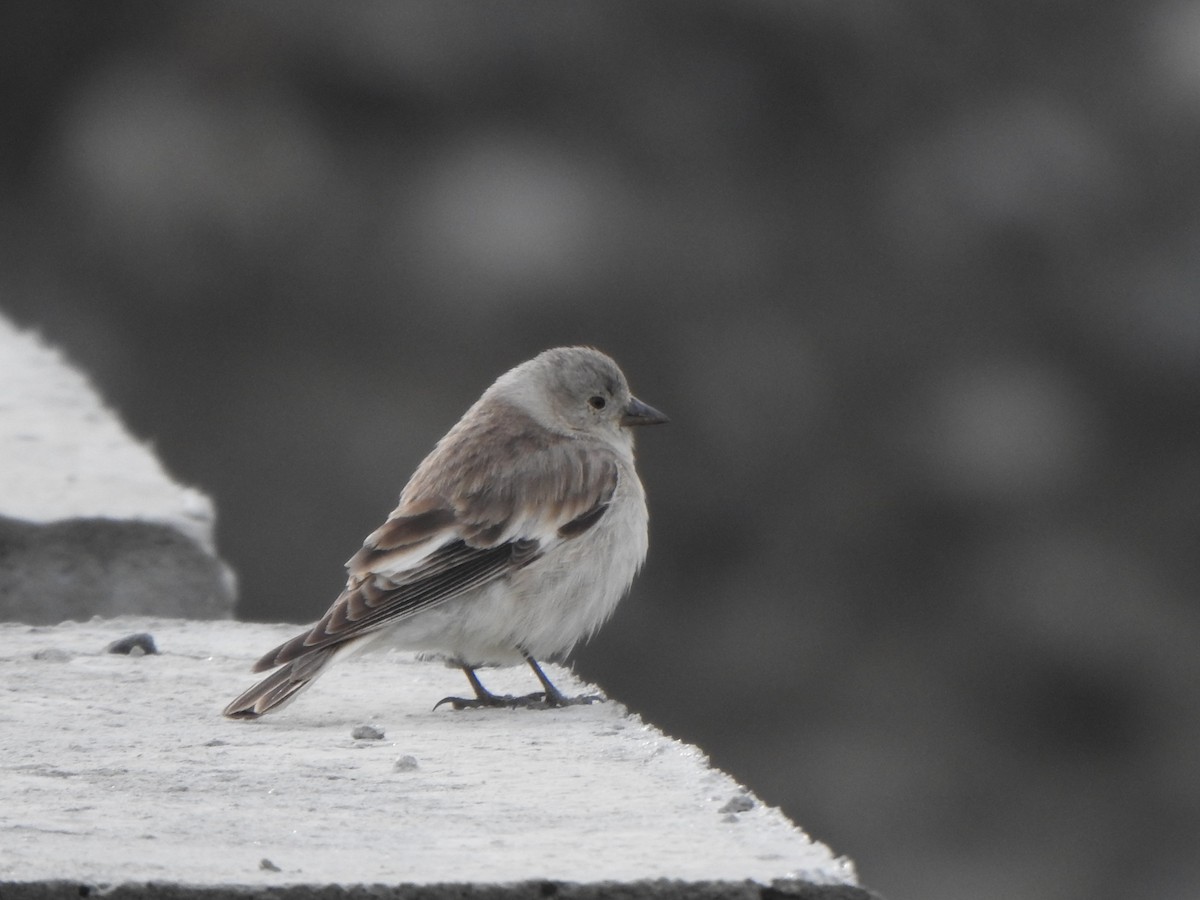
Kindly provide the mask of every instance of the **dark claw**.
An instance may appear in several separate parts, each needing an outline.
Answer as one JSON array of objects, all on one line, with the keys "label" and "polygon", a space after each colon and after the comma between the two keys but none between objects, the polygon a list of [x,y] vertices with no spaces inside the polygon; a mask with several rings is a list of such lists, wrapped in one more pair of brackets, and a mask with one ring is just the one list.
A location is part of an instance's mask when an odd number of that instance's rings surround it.
[{"label": "dark claw", "polygon": [[573,697],[567,697],[561,694],[551,702],[545,705],[553,707],[579,705],[588,705],[598,702],[603,702],[605,698],[600,695],[580,695]]},{"label": "dark claw", "polygon": [[515,707],[518,699],[510,696],[499,696],[488,694],[487,695],[474,698],[466,698],[450,696],[445,697],[438,701],[432,709],[435,710],[444,704],[449,703],[455,711],[470,708],[492,708]]}]

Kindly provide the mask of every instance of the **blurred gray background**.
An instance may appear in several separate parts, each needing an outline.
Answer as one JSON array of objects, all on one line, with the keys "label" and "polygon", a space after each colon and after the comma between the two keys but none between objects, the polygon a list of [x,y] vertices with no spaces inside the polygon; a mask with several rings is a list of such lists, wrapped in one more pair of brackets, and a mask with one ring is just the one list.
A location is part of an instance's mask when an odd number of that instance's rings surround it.
[{"label": "blurred gray background", "polygon": [[618,358],[640,397],[672,414],[672,425],[639,435],[652,514],[650,563],[610,626],[576,656],[577,669],[675,736],[699,743],[715,761],[859,865],[862,879],[892,900],[1200,897],[1200,606],[1200,3],[1174,0],[813,0],[748,2],[466,3],[7,3],[0,10],[0,309],[64,346],[179,477],[216,497],[221,551],[239,572],[243,619],[311,621],[340,589],[343,563],[389,510],[412,468],[495,375],[552,344],[591,342]]}]

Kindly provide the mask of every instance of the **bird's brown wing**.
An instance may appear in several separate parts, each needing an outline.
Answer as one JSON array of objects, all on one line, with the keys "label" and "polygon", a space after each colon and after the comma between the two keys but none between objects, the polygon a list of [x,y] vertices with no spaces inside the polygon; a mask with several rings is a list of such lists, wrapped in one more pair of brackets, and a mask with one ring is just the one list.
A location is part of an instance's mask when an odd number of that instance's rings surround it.
[{"label": "bird's brown wing", "polygon": [[314,627],[265,654],[253,670],[268,670],[308,653],[358,638],[526,567],[561,542],[577,538],[601,519],[616,490],[620,472],[613,457],[590,444],[558,436],[516,439],[500,453],[481,454],[476,448],[480,436],[451,432],[411,479],[398,507],[347,564],[350,577],[344,590]]}]

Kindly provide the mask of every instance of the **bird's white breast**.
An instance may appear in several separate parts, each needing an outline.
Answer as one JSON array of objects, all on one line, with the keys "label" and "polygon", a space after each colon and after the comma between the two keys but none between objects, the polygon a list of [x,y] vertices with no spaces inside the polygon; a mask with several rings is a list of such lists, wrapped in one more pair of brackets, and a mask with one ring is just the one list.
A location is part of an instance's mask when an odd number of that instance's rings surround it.
[{"label": "bird's white breast", "polygon": [[612,614],[646,557],[648,546],[648,515],[644,492],[632,465],[621,459],[619,484],[608,509],[595,525],[577,537],[563,540],[547,548],[540,558],[518,572],[401,622],[381,643],[406,649],[440,653],[467,664],[515,664],[522,660],[521,651],[543,660],[567,653],[577,642],[591,636]]}]

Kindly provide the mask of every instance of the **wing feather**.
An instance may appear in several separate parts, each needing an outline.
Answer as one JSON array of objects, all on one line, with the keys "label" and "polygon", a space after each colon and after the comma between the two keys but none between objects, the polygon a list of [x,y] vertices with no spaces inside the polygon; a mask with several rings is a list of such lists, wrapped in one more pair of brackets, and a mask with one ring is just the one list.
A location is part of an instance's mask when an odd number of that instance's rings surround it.
[{"label": "wing feather", "polygon": [[477,408],[452,429],[418,469],[400,497],[400,505],[347,563],[349,578],[345,589],[313,628],[275,648],[256,663],[255,671],[262,671],[364,635],[508,575],[533,562],[558,543],[577,538],[600,520],[616,491],[620,473],[613,454],[602,446],[542,429],[513,408]]}]

